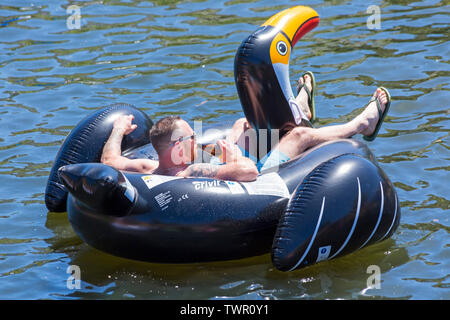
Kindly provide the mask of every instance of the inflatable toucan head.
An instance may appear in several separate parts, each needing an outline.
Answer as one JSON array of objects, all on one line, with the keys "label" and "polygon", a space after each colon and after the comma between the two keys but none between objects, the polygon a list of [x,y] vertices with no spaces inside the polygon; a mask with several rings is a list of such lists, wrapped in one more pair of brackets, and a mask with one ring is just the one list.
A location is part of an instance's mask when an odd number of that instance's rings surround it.
[{"label": "inflatable toucan head", "polygon": [[310,126],[308,119],[297,104],[291,88],[289,77],[289,59],[293,48],[300,38],[319,24],[319,17],[316,11],[311,8],[303,6],[298,6],[280,12],[269,19],[263,24],[240,45],[236,55],[234,68],[236,85],[240,100],[246,117],[255,129],[278,129],[282,132],[291,127],[302,123]]}]

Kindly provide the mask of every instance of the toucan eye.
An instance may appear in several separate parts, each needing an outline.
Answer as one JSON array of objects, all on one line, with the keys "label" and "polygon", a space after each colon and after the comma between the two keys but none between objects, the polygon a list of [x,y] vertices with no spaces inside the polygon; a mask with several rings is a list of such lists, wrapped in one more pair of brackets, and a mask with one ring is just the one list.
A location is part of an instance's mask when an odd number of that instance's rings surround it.
[{"label": "toucan eye", "polygon": [[277,50],[280,55],[284,56],[288,52],[288,48],[285,42],[283,41],[279,41],[277,44]]}]

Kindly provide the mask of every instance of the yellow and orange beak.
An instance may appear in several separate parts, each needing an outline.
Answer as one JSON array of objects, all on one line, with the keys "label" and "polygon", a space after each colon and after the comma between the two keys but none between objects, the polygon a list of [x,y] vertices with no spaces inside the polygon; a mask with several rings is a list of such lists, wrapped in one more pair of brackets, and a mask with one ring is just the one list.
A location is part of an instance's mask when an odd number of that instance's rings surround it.
[{"label": "yellow and orange beak", "polygon": [[300,38],[319,24],[319,17],[316,11],[309,7],[303,6],[297,6],[280,12],[268,19],[262,26],[271,26],[275,28],[276,34],[270,46],[270,55],[272,64],[279,63],[288,64],[290,55],[292,49]]},{"label": "yellow and orange beak", "polygon": [[302,119],[309,120],[297,103],[290,84],[289,73],[289,60],[292,49],[300,38],[319,24],[319,17],[316,11],[311,8],[303,6],[297,6],[283,11],[273,16],[264,23],[261,27],[268,26],[274,27],[271,33],[273,37],[270,47],[270,59],[277,79],[284,96],[291,109],[294,118],[297,125],[301,122]]}]

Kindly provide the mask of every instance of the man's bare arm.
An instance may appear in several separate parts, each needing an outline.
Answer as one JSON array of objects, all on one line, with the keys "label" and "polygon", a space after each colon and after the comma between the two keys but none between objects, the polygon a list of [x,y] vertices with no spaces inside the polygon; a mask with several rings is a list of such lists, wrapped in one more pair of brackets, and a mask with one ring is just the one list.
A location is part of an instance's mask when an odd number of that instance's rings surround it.
[{"label": "man's bare arm", "polygon": [[178,174],[179,176],[188,177],[202,177],[218,179],[224,180],[243,181],[251,181],[255,180],[258,174],[257,168],[251,160],[247,159],[249,162],[242,159],[242,161],[238,161],[221,165],[217,165],[206,163],[200,163],[191,165],[186,169]]},{"label": "man's bare arm", "polygon": [[123,139],[124,133],[124,129],[120,128],[113,128],[111,134],[106,143],[103,149],[102,157],[101,162],[107,161],[111,161],[110,160],[121,156],[121,144]]},{"label": "man's bare arm", "polygon": [[120,116],[115,122],[111,134],[106,143],[103,149],[101,160],[102,163],[109,165],[119,170],[124,170],[145,173],[150,173],[158,167],[158,162],[150,159],[129,159],[121,155],[121,145],[124,135],[131,133],[137,126],[130,124],[134,116]]},{"label": "man's bare arm", "polygon": [[252,160],[243,156],[242,153],[237,146],[224,140],[220,140],[216,143],[221,149],[221,157],[227,163],[220,165],[216,165],[205,163],[200,163],[191,165],[183,171],[177,174],[180,176],[189,177],[206,177],[224,180],[245,181],[251,181],[255,180],[258,174],[258,170]]},{"label": "man's bare arm", "polygon": [[217,175],[220,166],[207,163],[197,163],[199,164],[195,164],[191,165],[186,169],[180,173],[181,176],[190,177],[202,177],[215,178]]}]

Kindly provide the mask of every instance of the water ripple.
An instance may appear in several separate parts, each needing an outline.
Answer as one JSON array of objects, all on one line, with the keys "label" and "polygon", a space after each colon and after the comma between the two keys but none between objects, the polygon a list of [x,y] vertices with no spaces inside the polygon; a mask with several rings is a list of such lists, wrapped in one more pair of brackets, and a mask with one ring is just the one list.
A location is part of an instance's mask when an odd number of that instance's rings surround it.
[{"label": "water ripple", "polygon": [[[291,58],[290,70],[292,83],[306,70],[312,70],[316,75],[318,86],[316,101],[319,126],[343,123],[352,119],[360,112],[377,86],[386,86],[394,97],[391,109],[377,139],[369,145],[397,189],[402,209],[402,221],[394,238],[345,257],[291,273],[284,273],[274,270],[269,255],[228,262],[172,266],[142,263],[114,257],[92,249],[75,235],[65,214],[47,213],[42,199],[48,173],[61,143],[77,122],[94,110],[114,102],[126,102],[138,106],[156,120],[171,113],[181,115],[189,121],[200,120],[212,123],[232,121],[243,116],[234,83],[233,65],[235,51],[243,39],[273,14],[293,5],[292,1],[247,0],[243,1],[125,0],[104,1],[90,0],[77,3],[81,9],[81,29],[68,30],[66,23],[68,2],[38,0],[31,3],[24,1],[0,1],[0,197],[0,298],[97,299],[310,299],[448,299],[449,199],[448,190],[450,109],[448,103],[450,79],[448,37],[448,4],[445,0],[399,1],[390,0],[381,2],[381,29],[367,29],[368,3],[354,0],[314,1],[304,2],[317,10],[321,17],[320,25],[298,43]],[[73,292],[65,287],[67,265],[78,264],[83,272],[82,289]],[[367,287],[367,265],[379,265],[382,271],[383,287],[377,291]],[[26,293],[16,290],[22,282],[36,289]]]}]

